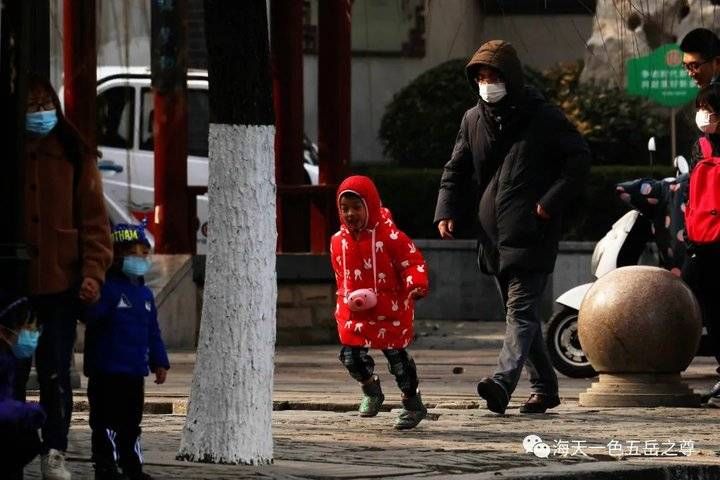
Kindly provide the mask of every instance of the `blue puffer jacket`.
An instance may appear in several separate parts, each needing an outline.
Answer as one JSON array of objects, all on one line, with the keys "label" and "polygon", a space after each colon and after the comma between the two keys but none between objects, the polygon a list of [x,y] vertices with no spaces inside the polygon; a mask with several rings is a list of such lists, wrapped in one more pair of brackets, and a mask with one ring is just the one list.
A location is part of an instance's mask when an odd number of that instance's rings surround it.
[{"label": "blue puffer jacket", "polygon": [[84,372],[86,376],[101,373],[123,374],[145,376],[158,367],[169,369],[169,362],[158,324],[156,307],[152,293],[142,280],[134,282],[122,273],[110,271],[103,286],[99,302],[88,308],[85,318],[87,324],[85,337]]}]

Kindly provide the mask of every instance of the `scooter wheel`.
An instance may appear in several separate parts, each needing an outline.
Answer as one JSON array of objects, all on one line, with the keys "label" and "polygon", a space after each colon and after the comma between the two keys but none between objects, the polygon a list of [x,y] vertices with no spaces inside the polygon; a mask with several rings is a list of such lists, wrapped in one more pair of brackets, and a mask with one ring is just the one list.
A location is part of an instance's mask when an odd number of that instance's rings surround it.
[{"label": "scooter wheel", "polygon": [[591,365],[580,344],[578,333],[578,310],[563,306],[561,310],[554,314],[547,323],[545,329],[545,341],[554,367],[561,373],[571,378],[585,378],[594,377],[597,373]]}]

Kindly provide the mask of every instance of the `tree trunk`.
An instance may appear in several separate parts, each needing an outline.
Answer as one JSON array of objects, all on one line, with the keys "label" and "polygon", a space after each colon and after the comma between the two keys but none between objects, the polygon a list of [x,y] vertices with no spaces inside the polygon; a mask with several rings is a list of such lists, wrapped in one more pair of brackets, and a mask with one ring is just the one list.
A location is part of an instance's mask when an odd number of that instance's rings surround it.
[{"label": "tree trunk", "polygon": [[274,137],[268,43],[266,4],[264,0],[233,2],[205,0],[205,18],[207,35],[211,121],[209,133],[209,241],[204,300],[197,357],[187,416],[178,457],[189,461],[241,464],[266,464],[272,462],[273,448],[271,428],[276,299],[275,252],[276,242],[274,156]]}]

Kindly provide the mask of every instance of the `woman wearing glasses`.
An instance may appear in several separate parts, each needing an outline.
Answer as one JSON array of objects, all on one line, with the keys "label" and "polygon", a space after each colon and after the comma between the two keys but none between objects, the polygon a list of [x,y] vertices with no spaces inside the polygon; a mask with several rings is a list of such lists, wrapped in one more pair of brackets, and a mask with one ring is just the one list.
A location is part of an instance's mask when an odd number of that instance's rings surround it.
[{"label": "woman wearing glasses", "polygon": [[[68,480],[72,477],[63,463],[72,409],[72,393],[70,381],[70,366],[80,305],[93,303],[97,300],[107,269],[113,260],[108,219],[104,206],[100,175],[96,166],[96,153],[88,147],[77,131],[64,117],[57,94],[46,79],[31,75],[28,85],[25,137],[24,235],[31,255],[28,268],[28,295],[42,331],[35,356],[35,361],[40,387],[40,402],[48,417],[42,429],[42,473],[45,480]],[[30,369],[30,358],[18,361],[16,395],[20,401],[24,399],[24,388]]]}]

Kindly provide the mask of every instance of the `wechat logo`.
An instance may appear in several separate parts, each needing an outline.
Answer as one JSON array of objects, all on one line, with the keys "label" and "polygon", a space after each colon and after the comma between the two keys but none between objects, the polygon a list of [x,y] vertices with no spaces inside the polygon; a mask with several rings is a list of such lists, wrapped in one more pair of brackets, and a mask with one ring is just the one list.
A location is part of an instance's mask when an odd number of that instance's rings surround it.
[{"label": "wechat logo", "polygon": [[543,442],[539,436],[533,434],[525,437],[523,441],[523,446],[526,453],[533,453],[536,457],[541,458],[549,458],[551,451],[550,446]]}]

